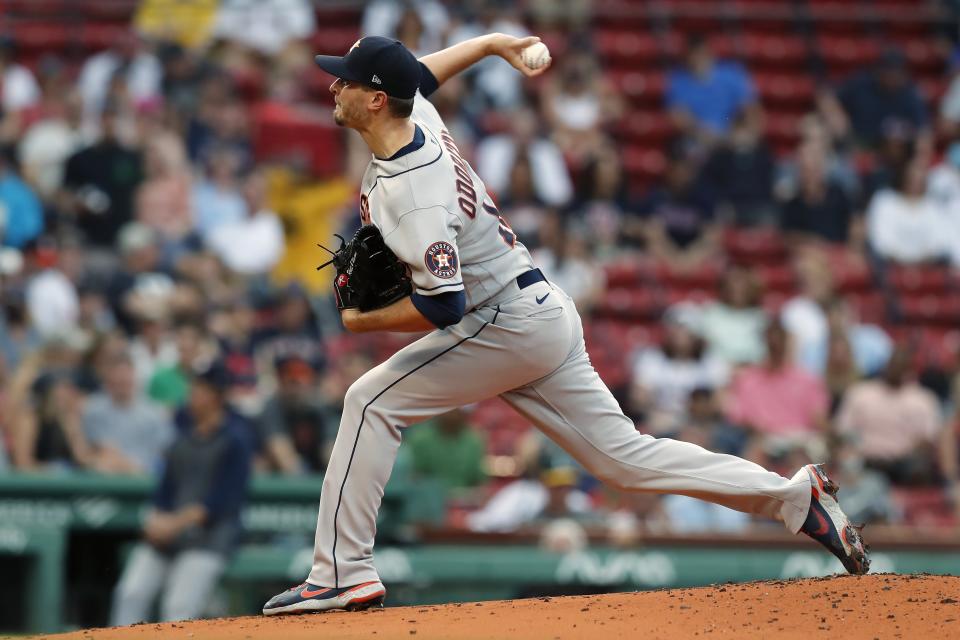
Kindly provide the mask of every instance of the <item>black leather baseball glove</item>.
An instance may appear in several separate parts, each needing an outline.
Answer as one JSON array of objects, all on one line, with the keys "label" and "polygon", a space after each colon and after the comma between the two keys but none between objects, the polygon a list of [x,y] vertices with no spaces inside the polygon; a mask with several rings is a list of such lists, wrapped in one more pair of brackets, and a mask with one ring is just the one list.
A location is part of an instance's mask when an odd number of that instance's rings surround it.
[{"label": "black leather baseball glove", "polygon": [[365,225],[358,230],[350,242],[346,242],[338,235],[342,245],[336,252],[319,245],[334,257],[316,268],[319,270],[331,264],[335,267],[334,289],[338,309],[357,308],[364,312],[387,306],[408,295],[413,291],[408,269],[387,246],[379,230],[373,225]]}]

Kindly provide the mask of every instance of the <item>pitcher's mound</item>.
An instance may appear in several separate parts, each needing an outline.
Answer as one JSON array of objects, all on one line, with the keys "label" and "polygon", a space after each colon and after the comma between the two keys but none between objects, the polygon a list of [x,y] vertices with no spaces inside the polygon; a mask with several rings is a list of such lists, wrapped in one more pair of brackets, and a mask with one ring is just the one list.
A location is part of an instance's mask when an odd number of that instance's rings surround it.
[{"label": "pitcher's mound", "polygon": [[662,591],[393,608],[359,613],[340,612],[275,618],[255,617],[212,620],[170,624],[147,624],[126,628],[81,631],[61,637],[73,640],[136,640],[148,638],[195,640],[315,640],[321,638],[382,640],[400,638],[408,640],[462,639],[576,639],[615,638],[653,640],[689,640],[697,638],[780,639],[842,638],[846,640],[892,638],[937,640],[956,637],[960,624],[960,577],[879,574],[861,577],[847,576],[740,584]]}]

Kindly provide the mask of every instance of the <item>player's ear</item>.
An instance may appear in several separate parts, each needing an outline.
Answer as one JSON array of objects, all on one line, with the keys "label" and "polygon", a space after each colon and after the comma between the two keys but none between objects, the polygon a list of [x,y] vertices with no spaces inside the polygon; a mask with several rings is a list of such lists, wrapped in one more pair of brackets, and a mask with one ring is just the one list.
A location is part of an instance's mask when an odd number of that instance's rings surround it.
[{"label": "player's ear", "polygon": [[374,91],[368,102],[368,108],[370,111],[377,112],[387,108],[388,97],[386,93],[382,91]]}]

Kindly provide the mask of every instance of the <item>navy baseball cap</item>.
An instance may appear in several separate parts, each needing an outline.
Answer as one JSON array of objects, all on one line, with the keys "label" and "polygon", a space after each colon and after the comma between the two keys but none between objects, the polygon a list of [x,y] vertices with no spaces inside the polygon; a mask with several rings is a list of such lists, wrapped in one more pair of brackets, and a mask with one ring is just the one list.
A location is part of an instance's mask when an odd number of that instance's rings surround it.
[{"label": "navy baseball cap", "polygon": [[419,87],[421,70],[419,61],[402,43],[396,40],[379,36],[368,36],[358,41],[345,56],[316,55],[314,60],[325,71],[339,78],[363,84],[385,92],[388,96],[404,99],[412,99]]}]

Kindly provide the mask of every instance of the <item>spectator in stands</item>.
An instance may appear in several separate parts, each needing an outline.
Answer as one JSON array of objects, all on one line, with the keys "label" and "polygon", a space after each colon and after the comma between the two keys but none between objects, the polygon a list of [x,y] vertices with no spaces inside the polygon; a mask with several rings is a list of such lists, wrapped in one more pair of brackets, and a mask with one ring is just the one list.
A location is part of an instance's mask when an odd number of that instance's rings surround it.
[{"label": "spectator in stands", "polygon": [[247,0],[222,0],[219,5],[213,29],[214,37],[242,45],[264,56],[276,56],[294,42],[306,40],[314,33],[316,27],[314,5],[308,0],[260,0],[254,3]]},{"label": "spectator in stands", "polygon": [[84,119],[89,129],[96,132],[100,126],[108,124],[100,118],[104,111],[110,108],[108,97],[114,87],[131,100],[134,106],[156,100],[161,96],[162,71],[160,63],[154,54],[150,52],[146,42],[133,30],[121,31],[109,48],[86,59],[80,72],[78,86],[83,102]]},{"label": "spectator in stands", "polygon": [[698,387],[691,391],[688,397],[686,411],[686,418],[680,430],[673,436],[677,439],[698,443],[703,442],[703,446],[713,451],[740,456],[748,441],[749,433],[728,421],[724,415],[720,400],[721,388]]},{"label": "spectator in stands", "polygon": [[24,274],[27,278],[25,295],[26,305],[31,323],[42,337],[48,338],[67,335],[76,329],[79,316],[79,302],[76,285],[64,272],[56,245],[52,241],[45,240],[26,253],[25,268]]},{"label": "spectator in stands", "polygon": [[30,125],[26,130],[18,145],[18,154],[24,178],[35,188],[39,197],[46,203],[50,204],[54,203],[63,184],[67,159],[82,147],[84,139],[80,129],[82,112],[79,96],[75,91],[62,96],[51,97],[52,103],[48,104],[45,117]]},{"label": "spectator in stands", "polygon": [[761,361],[764,353],[763,330],[767,316],[760,306],[762,294],[760,285],[754,272],[745,266],[733,265],[725,271],[719,284],[719,300],[705,305],[701,322],[702,334],[710,351],[732,365]]},{"label": "spectator in stands", "polygon": [[562,154],[556,145],[538,131],[539,122],[536,114],[531,109],[524,107],[513,112],[510,116],[510,132],[485,137],[476,148],[476,169],[487,187],[500,196],[501,201],[508,196],[511,171],[518,156],[523,155],[529,163],[534,193],[539,201],[551,207],[559,208],[569,203],[573,195],[572,182]]},{"label": "spectator in stands", "polygon": [[756,121],[761,113],[752,79],[744,68],[738,63],[726,61],[717,62],[707,40],[703,36],[695,35],[689,38],[684,49],[686,53],[685,66],[671,71],[668,76],[665,94],[666,106],[675,125],[683,135],[700,143],[708,148],[728,134],[733,123],[740,117],[753,129],[758,129]]},{"label": "spectator in stands", "polygon": [[945,232],[945,217],[934,201],[926,196],[926,162],[918,157],[901,167],[897,173],[893,188],[878,191],[873,197],[867,211],[867,238],[874,253],[881,259],[904,264],[912,264],[941,261],[947,257],[950,250],[951,235]]},{"label": "spectator in stands", "polygon": [[509,172],[508,182],[504,191],[496,193],[498,206],[501,213],[509,223],[519,239],[532,251],[540,248],[542,243],[541,228],[547,218],[551,219],[559,213],[555,210],[550,208],[539,198],[535,188],[533,171],[530,158],[522,154],[512,162]]},{"label": "spectator in stands", "polygon": [[852,438],[859,453],[865,458],[867,466],[882,471],[896,484],[922,484],[937,480],[935,447],[941,437],[943,423],[938,402],[933,393],[919,385],[910,373],[911,353],[907,345],[897,345],[881,377],[858,382],[848,389],[841,403],[836,420],[836,429],[838,433]]},{"label": "spectator in stands", "polygon": [[589,249],[586,229],[569,219],[562,219],[558,214],[543,217],[540,234],[541,246],[533,254],[534,259],[549,280],[558,284],[574,301],[581,312],[587,311],[600,300],[606,288],[605,273],[593,259]]},{"label": "spectator in stands", "polygon": [[117,249],[121,262],[110,270],[108,279],[104,286],[106,297],[121,327],[130,334],[135,332],[139,316],[143,310],[143,302],[137,300],[138,292],[142,290],[162,292],[169,291],[174,284],[160,264],[159,234],[149,227],[137,222],[125,224],[118,234]]},{"label": "spectator in stands", "polygon": [[136,381],[140,388],[146,390],[151,380],[157,371],[174,365],[178,359],[177,345],[171,333],[169,312],[160,306],[158,301],[158,308],[139,314],[136,333],[131,340],[129,350],[134,367]]},{"label": "spectator in stands", "polygon": [[[860,178],[856,169],[840,143],[841,137],[831,128],[829,116],[820,112],[813,112],[801,117],[798,128],[800,137],[793,156],[780,162],[775,187],[775,195],[780,202],[787,202],[798,196],[801,190],[801,164],[812,162],[816,156],[820,155],[825,173],[825,182],[829,185],[839,187],[851,202],[857,202],[861,191]],[[846,117],[838,105],[839,118],[846,123]]]},{"label": "spectator in stands", "polygon": [[942,162],[932,168],[928,176],[927,185],[927,196],[934,201],[937,205],[945,210],[960,208],[960,141],[954,141],[947,149]]},{"label": "spectator in stands", "polygon": [[902,53],[894,49],[884,51],[874,67],[870,70],[859,73],[848,80],[839,88],[837,96],[850,121],[850,126],[855,140],[858,144],[875,149],[882,140],[884,127],[892,120],[903,122],[918,132],[922,139],[930,134],[928,116],[924,101],[918,89],[910,77],[905,58]]},{"label": "spectator in stands", "polygon": [[[419,42],[415,43],[413,48],[428,52],[437,51],[444,46],[443,39],[451,22],[445,5],[437,0],[408,0],[402,3],[391,0],[375,0],[365,4],[362,19],[361,36],[375,36],[397,37],[397,31],[406,12],[411,11],[415,13],[423,28],[423,33]],[[460,40],[453,40],[450,44]]]},{"label": "spectator in stands", "polygon": [[22,248],[41,234],[44,228],[44,217],[42,204],[34,192],[21,178],[16,172],[14,163],[6,149],[0,149],[0,209],[4,213],[0,219],[0,234],[3,246]]},{"label": "spectator in stands", "polygon": [[662,347],[643,349],[637,357],[634,365],[631,388],[631,405],[634,412],[641,420],[645,431],[657,435],[674,433],[686,423],[689,398],[693,390],[700,388],[717,389],[725,386],[729,375],[729,368],[726,362],[714,354],[707,352],[706,345],[701,335],[701,311],[690,303],[679,303],[667,309],[662,320],[666,331]]},{"label": "spectator in stands", "polygon": [[110,624],[125,625],[148,619],[154,601],[161,592],[160,619],[166,621],[196,618],[202,615],[239,539],[241,531],[241,510],[245,501],[251,466],[251,453],[243,425],[224,405],[225,380],[222,369],[213,366],[195,377],[191,386],[188,408],[179,415],[180,432],[166,456],[163,472],[144,525],[144,540],[134,548],[115,591]]},{"label": "spectator in stands", "polygon": [[192,181],[182,140],[169,131],[147,141],[144,160],[145,178],[137,190],[135,208],[136,220],[158,232],[164,244],[176,246],[181,243],[194,226],[195,213],[191,199]]},{"label": "spectator in stands", "polygon": [[0,147],[13,143],[21,133],[23,122],[23,112],[37,102],[40,96],[40,91],[33,74],[29,69],[15,62],[15,45],[13,39],[3,34],[0,38]]},{"label": "spectator in stands", "polygon": [[960,131],[960,53],[955,49],[950,61],[950,68],[951,80],[940,103],[939,120],[940,129],[944,136],[950,139],[956,139]]},{"label": "spectator in stands", "polygon": [[103,391],[92,396],[84,406],[82,418],[83,430],[93,449],[90,462],[91,468],[102,473],[150,475],[157,473],[163,453],[174,437],[173,428],[160,407],[147,400],[138,389],[134,373],[133,363],[128,354],[113,356],[106,366]]},{"label": "spectator in stands", "polygon": [[601,71],[596,56],[585,47],[571,46],[560,67],[547,76],[542,98],[544,117],[553,132],[554,138],[567,157],[578,166],[603,153],[610,143],[605,131],[606,127],[613,124],[622,114],[624,106],[620,95],[614,90]]},{"label": "spectator in stands", "polygon": [[293,475],[307,473],[322,473],[326,467],[334,437],[320,398],[316,365],[298,356],[284,356],[276,365],[278,384],[277,391],[267,399],[258,421],[259,436],[270,469],[285,475]]},{"label": "spectator in stands", "polygon": [[623,239],[641,235],[643,225],[633,213],[635,204],[628,190],[628,182],[620,156],[616,148],[610,145],[592,159],[580,174],[573,203],[570,208],[570,214],[583,221],[590,231],[593,248],[592,252],[596,259],[602,263],[617,256],[625,249]]},{"label": "spectator in stands", "polygon": [[791,239],[793,244],[805,244],[823,242],[846,245],[855,236],[850,232],[855,220],[853,205],[847,193],[841,185],[829,179],[829,163],[825,147],[816,143],[803,143],[797,153],[797,193],[782,206],[780,215],[781,227]]},{"label": "spectator in stands", "polygon": [[192,209],[195,213],[194,228],[204,239],[208,239],[220,227],[238,223],[246,217],[246,205],[241,191],[240,172],[241,157],[228,146],[219,146],[211,149],[205,160],[203,177],[192,186]]},{"label": "spectator in stands", "polygon": [[0,357],[8,371],[15,371],[22,360],[38,349],[42,343],[42,337],[34,325],[30,322],[26,306],[25,292],[20,288],[5,286],[0,294],[0,342]]},{"label": "spectator in stands", "polygon": [[180,320],[174,328],[177,360],[174,364],[157,367],[147,384],[147,393],[151,400],[172,409],[183,406],[188,400],[190,383],[195,372],[205,370],[214,360],[216,349],[208,334],[205,326],[200,321]]},{"label": "spectator in stands", "polygon": [[479,510],[467,515],[466,524],[469,530],[481,532],[510,532],[530,523],[547,518],[569,517],[580,518],[589,516],[591,509],[590,499],[586,494],[576,489],[577,473],[575,468],[566,466],[546,467],[538,462],[524,471],[524,476],[503,487]]},{"label": "spectator in stands", "polygon": [[668,163],[663,186],[654,189],[639,205],[638,210],[645,220],[639,229],[632,229],[630,224],[625,225],[625,233],[635,238],[641,229],[649,253],[672,269],[681,272],[691,270],[719,257],[720,245],[719,231],[715,216],[715,202],[711,194],[697,179],[697,168],[691,158],[676,154]]},{"label": "spectator in stands", "polygon": [[84,232],[86,241],[100,249],[108,250],[113,247],[118,230],[132,217],[134,194],[142,179],[141,155],[120,141],[117,135],[118,113],[116,105],[107,104],[102,111],[100,136],[98,141],[74,154],[67,160],[64,177],[64,192],[61,199],[61,208],[64,213],[74,218],[78,227]]},{"label": "spectator in stands", "polygon": [[765,440],[782,441],[792,444],[800,444],[809,439],[815,439],[825,430],[829,406],[828,393],[822,381],[790,362],[789,335],[778,319],[771,319],[765,331],[767,357],[763,363],[742,368],[735,376],[728,392],[726,411],[727,417],[733,424],[741,426],[760,436]]},{"label": "spectator in stands", "polygon": [[468,413],[462,409],[456,409],[411,429],[404,437],[412,458],[412,471],[415,477],[430,478],[437,481],[449,492],[462,493],[479,488],[486,480],[484,465],[486,443],[481,433],[470,424]]},{"label": "spectator in stands", "polygon": [[759,122],[743,110],[735,119],[725,138],[717,144],[706,160],[700,177],[715,195],[721,218],[740,226],[776,223],[777,213],[773,199],[773,189],[775,158],[763,138]]},{"label": "spectator in stands", "polygon": [[38,351],[21,363],[10,382],[4,402],[11,435],[13,462],[16,468],[25,471],[65,471],[86,466],[90,460],[90,448],[82,430],[81,415],[84,398],[74,379],[74,373],[68,370],[51,369],[44,366],[44,352]]},{"label": "spectator in stands", "polygon": [[[254,329],[256,312],[247,298],[243,296],[237,296],[214,306],[210,324],[214,335],[218,343],[220,358],[226,368],[229,379],[228,397],[232,406],[247,416],[256,415],[262,408],[263,399],[258,387],[258,370],[255,358],[255,348]],[[259,374],[263,375],[267,373],[261,370]]]},{"label": "spectator in stands", "polygon": [[843,508],[852,522],[863,523],[892,523],[898,520],[899,516],[891,498],[889,481],[885,475],[865,466],[864,460],[856,445],[846,438],[842,438],[831,456],[831,466],[837,483],[843,483]]},{"label": "spectator in stands", "polygon": [[862,323],[857,320],[855,310],[841,297],[833,297],[825,304],[826,332],[804,343],[802,349],[798,350],[799,364],[812,373],[819,375],[826,375],[829,381],[831,371],[837,373],[841,372],[831,367],[842,365],[835,359],[844,357],[842,350],[849,350],[849,365],[855,373],[855,378],[873,376],[879,373],[886,364],[893,350],[892,340],[885,330],[880,326]]},{"label": "spectator in stands", "polygon": [[[835,295],[833,277],[825,252],[817,249],[811,249],[794,254],[793,270],[797,278],[798,292],[786,302],[780,312],[781,321],[790,334],[795,352],[801,356],[809,350],[811,344],[824,344],[828,334],[826,308]],[[822,361],[821,366],[812,372],[818,374],[823,374]]]},{"label": "spectator in stands", "polygon": [[283,226],[277,214],[270,209],[266,201],[266,180],[263,172],[257,171],[247,176],[243,184],[244,213],[242,219],[232,223],[221,225],[211,232],[207,240],[209,247],[232,272],[249,277],[264,276],[280,261],[285,249],[285,238]]},{"label": "spectator in stands", "polygon": [[190,111],[192,116],[187,126],[186,144],[189,157],[192,162],[203,163],[210,152],[218,147],[227,146],[235,150],[243,159],[242,167],[245,171],[251,168],[253,157],[249,128],[249,114],[247,108],[236,94],[236,89],[231,78],[221,70],[207,75],[200,86],[195,110]]},{"label": "spectator in stands", "polygon": [[[524,101],[524,83],[504,60],[491,56],[480,61],[467,71],[465,77],[473,88],[468,98],[466,108],[481,115],[483,110],[491,109],[506,111],[521,107]],[[515,6],[509,3],[481,2],[475,9],[461,12],[462,20],[457,24],[451,24],[446,43],[447,47],[487,33],[503,33],[520,38],[530,35]],[[441,21],[441,15],[433,0],[416,0],[411,4],[418,12],[425,27],[422,47],[427,51],[435,51],[442,47],[429,45],[426,38],[437,32],[436,27]],[[364,34],[371,35],[375,33],[366,30],[366,19]],[[442,15],[443,21],[447,18],[445,9]]]},{"label": "spectator in stands", "polygon": [[254,337],[255,346],[260,371],[270,371],[272,364],[287,356],[297,356],[314,363],[320,369],[324,362],[324,353],[317,319],[305,290],[298,284],[294,283],[289,285],[283,290],[275,301],[273,322],[256,333]]}]

